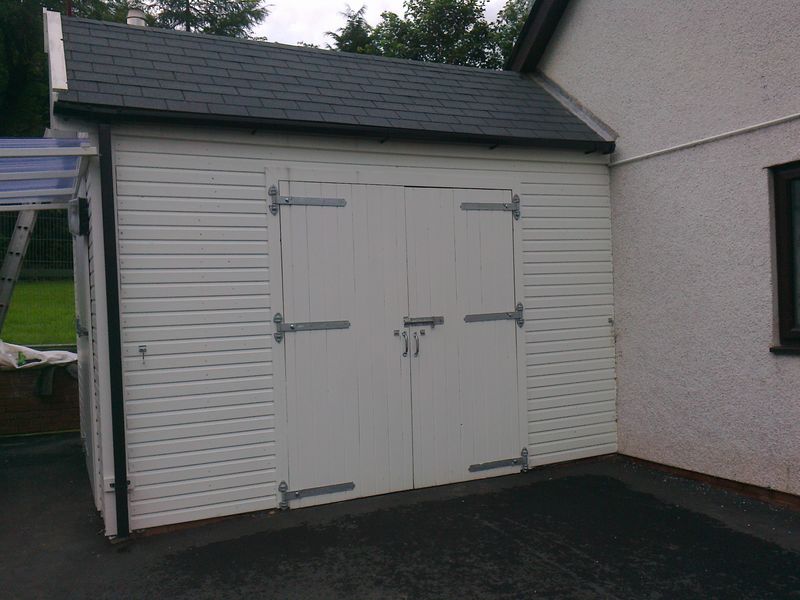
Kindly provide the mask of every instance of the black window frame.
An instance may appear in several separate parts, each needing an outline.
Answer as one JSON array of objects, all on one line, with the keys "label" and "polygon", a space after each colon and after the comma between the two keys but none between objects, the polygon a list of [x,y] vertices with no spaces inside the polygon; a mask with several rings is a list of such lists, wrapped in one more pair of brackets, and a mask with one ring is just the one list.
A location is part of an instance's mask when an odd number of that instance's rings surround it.
[{"label": "black window frame", "polygon": [[799,300],[796,291],[800,281],[795,281],[796,261],[800,259],[800,248],[795,247],[792,209],[791,186],[792,182],[800,179],[800,160],[771,168],[773,181],[775,241],[777,276],[778,324],[780,343],[782,347],[800,350],[800,321],[797,317]]}]

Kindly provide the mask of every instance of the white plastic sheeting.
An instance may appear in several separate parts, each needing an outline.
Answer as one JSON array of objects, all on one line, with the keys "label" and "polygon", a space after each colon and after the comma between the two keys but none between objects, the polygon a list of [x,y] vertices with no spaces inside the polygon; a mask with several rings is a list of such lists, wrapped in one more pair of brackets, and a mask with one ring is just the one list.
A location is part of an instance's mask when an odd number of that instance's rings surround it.
[{"label": "white plastic sheeting", "polygon": [[39,351],[28,347],[5,343],[0,339],[0,370],[8,370],[23,369],[39,367],[46,365],[68,365],[77,361],[77,354],[67,351]]}]

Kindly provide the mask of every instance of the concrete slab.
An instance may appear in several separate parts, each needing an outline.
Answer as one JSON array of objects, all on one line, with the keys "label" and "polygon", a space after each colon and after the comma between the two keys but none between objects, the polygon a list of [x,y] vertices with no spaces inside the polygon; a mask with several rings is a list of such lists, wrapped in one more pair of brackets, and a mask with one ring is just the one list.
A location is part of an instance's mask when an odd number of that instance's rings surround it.
[{"label": "concrete slab", "polygon": [[349,598],[741,598],[800,598],[800,514],[669,475],[619,457],[541,468],[527,474],[391,495],[283,513],[248,515],[112,545],[102,537],[100,521],[93,509],[79,440],[75,435],[0,439],[0,591],[8,598]]}]

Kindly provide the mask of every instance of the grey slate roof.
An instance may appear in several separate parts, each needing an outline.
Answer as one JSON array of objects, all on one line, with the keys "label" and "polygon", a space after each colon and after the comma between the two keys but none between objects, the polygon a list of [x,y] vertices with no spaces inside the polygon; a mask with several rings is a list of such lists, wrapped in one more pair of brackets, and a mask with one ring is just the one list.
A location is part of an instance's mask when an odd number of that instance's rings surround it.
[{"label": "grey slate roof", "polygon": [[610,151],[606,142],[535,82],[516,73],[344,53],[66,17],[62,19],[69,91],[58,95],[55,110],[62,113],[79,112],[105,116],[126,115],[260,124],[289,129],[327,130],[398,136],[455,139],[474,141],[569,147]]}]

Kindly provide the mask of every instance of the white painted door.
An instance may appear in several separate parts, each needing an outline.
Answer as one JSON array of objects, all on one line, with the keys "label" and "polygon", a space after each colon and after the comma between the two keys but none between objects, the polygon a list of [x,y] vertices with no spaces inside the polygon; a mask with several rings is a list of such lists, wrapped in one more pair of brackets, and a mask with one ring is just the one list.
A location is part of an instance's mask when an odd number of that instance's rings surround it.
[{"label": "white painted door", "polygon": [[406,243],[403,187],[392,186],[281,182],[280,194],[297,198],[344,199],[345,206],[288,205],[280,208],[284,321],[291,324],[349,320],[350,328],[289,332],[284,336],[288,459],[287,485],[291,491],[353,482],[354,490],[291,500],[291,507],[295,507],[413,488],[409,360],[402,355],[403,337],[393,333],[402,326],[402,316],[407,314]]},{"label": "white painted door", "polygon": [[461,203],[509,203],[512,195],[507,191],[430,188],[406,188],[406,224],[408,240],[409,317],[443,317],[444,323],[432,327],[426,324],[411,326],[411,378],[414,448],[414,487],[424,487],[519,471],[519,464],[470,471],[472,466],[519,457],[521,450],[516,321],[507,319],[467,322],[464,316],[513,312],[516,303],[515,294],[512,214],[507,211],[469,211],[461,209]]}]

